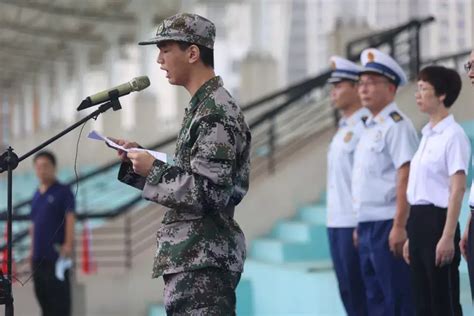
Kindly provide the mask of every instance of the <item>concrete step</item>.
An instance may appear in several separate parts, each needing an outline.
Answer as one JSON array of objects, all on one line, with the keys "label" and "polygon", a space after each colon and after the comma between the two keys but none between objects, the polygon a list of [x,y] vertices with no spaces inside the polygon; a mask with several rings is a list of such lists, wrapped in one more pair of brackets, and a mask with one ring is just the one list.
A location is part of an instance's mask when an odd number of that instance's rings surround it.
[{"label": "concrete step", "polygon": [[151,304],[148,308],[148,316],[166,316],[166,311],[163,305],[157,304]]},{"label": "concrete step", "polygon": [[[296,263],[272,264],[250,259],[246,261],[243,278],[250,281],[252,290],[252,312],[248,314],[237,314],[248,316],[341,316],[346,315],[339,296],[337,281],[333,270],[330,261],[312,261]],[[468,273],[460,272],[461,288],[461,304],[465,315],[474,315],[474,307],[471,302]],[[238,301],[241,296],[237,296]]]},{"label": "concrete step", "polygon": [[252,243],[250,251],[250,258],[267,262],[277,263],[294,262],[316,260],[327,260],[329,257],[329,253],[327,241],[311,242],[299,242],[285,241],[273,238],[258,238]]},{"label": "concrete step", "polygon": [[315,204],[304,206],[299,208],[297,212],[297,219],[307,222],[317,224],[321,224],[325,225],[326,223],[326,206],[325,204],[321,204],[317,203],[319,204]]},{"label": "concrete step", "polygon": [[251,282],[253,297],[253,310],[252,314],[237,314],[248,316],[291,316],[302,315],[307,316],[311,315],[326,316],[340,316],[345,315],[342,305],[338,298],[338,292],[336,279],[329,263],[320,261],[294,264],[271,264],[249,259],[246,263],[243,276]]},{"label": "concrete step", "polygon": [[271,233],[271,237],[279,239],[284,241],[297,242],[310,242],[314,241],[322,243],[328,243],[327,234],[327,230],[324,224],[316,223],[309,223],[304,221],[294,220],[280,220],[274,227]]}]

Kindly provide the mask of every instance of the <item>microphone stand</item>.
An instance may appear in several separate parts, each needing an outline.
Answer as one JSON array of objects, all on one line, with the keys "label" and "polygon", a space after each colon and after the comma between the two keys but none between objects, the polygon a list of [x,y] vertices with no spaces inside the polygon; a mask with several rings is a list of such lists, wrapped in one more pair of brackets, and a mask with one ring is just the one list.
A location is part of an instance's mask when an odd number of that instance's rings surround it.
[{"label": "microphone stand", "polygon": [[102,104],[98,109],[58,134],[49,139],[20,157],[15,154],[13,148],[9,147],[4,153],[0,155],[0,173],[7,171],[8,175],[7,204],[7,270],[7,277],[6,279],[0,269],[0,305],[5,304],[5,316],[14,316],[14,310],[12,288],[12,213],[13,215],[12,202],[13,170],[17,167],[19,163],[53,142],[60,138],[92,118],[97,119],[98,116],[111,108],[115,111],[122,109],[119,100],[119,91],[115,89],[109,92],[110,101]]}]

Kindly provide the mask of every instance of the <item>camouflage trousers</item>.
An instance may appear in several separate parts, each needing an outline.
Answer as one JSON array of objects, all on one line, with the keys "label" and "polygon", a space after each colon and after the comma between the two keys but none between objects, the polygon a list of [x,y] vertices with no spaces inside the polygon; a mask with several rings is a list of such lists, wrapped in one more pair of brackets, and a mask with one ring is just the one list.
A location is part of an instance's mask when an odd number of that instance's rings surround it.
[{"label": "camouflage trousers", "polygon": [[167,315],[177,316],[186,315],[198,316],[202,315],[211,316],[230,316],[235,315],[236,301],[235,290],[240,279],[241,274],[237,272],[228,271],[216,268],[205,268],[196,270],[163,275],[165,284],[164,293],[164,301]]}]

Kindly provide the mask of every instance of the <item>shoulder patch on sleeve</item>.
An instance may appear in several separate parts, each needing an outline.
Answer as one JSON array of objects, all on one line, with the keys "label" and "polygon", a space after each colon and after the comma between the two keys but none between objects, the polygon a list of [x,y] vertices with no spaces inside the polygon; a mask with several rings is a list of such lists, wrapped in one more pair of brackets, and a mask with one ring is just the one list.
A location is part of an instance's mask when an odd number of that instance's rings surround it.
[{"label": "shoulder patch on sleeve", "polygon": [[403,120],[403,117],[396,111],[394,111],[389,114],[392,119],[396,122],[399,122]]}]

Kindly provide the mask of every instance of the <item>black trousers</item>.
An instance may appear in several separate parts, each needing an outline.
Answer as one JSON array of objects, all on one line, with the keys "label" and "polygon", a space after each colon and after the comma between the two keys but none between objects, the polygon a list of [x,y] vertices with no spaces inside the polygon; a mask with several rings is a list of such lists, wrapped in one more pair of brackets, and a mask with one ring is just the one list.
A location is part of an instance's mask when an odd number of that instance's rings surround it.
[{"label": "black trousers", "polygon": [[66,272],[64,282],[57,279],[55,275],[55,262],[44,261],[42,262],[36,262],[33,264],[34,272],[33,278],[34,282],[34,288],[37,300],[42,310],[42,316],[71,316],[71,293],[69,275],[69,271]]},{"label": "black trousers", "polygon": [[433,205],[413,205],[411,209],[407,227],[408,233],[411,277],[417,315],[422,316],[428,315],[433,316],[457,316],[462,315],[459,293],[460,292],[459,273],[458,267],[460,262],[460,253],[459,244],[460,236],[459,223],[457,226],[454,239],[455,253],[452,263],[442,267],[436,267],[435,263],[436,255],[436,247],[438,242],[442,235],[446,220],[447,213],[447,209],[440,208]]},{"label": "black trousers", "polygon": [[469,275],[472,301],[474,302],[474,207],[471,206],[471,219],[469,227],[468,237],[467,250],[467,263]]}]

